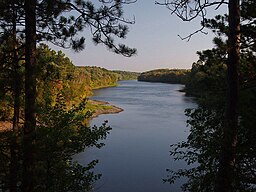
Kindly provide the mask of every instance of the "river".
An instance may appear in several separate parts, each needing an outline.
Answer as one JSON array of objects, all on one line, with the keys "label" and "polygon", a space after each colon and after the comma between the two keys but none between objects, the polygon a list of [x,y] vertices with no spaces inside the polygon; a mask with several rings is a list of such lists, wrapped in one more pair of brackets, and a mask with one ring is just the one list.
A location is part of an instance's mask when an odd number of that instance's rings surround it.
[{"label": "river", "polygon": [[186,139],[189,133],[186,123],[186,117],[183,112],[187,108],[195,108],[196,104],[192,97],[186,97],[184,93],[177,91],[183,88],[183,85],[173,84],[153,83],[133,81],[120,81],[120,86],[96,90],[92,99],[106,101],[124,109],[124,111],[118,114],[101,115],[93,120],[92,124],[100,125],[104,120],[108,120],[112,130],[109,136],[104,142],[107,145],[100,149],[90,149],[76,156],[77,160],[84,164],[90,160],[95,159],[99,159],[99,163],[96,168],[95,172],[103,174],[102,178],[96,183],[95,191],[101,192],[179,192],[182,181],[178,182],[173,185],[167,183],[163,183],[162,179],[166,178],[167,174],[166,169],[169,168],[174,170],[186,166],[183,162],[175,162],[169,154],[170,144]]}]

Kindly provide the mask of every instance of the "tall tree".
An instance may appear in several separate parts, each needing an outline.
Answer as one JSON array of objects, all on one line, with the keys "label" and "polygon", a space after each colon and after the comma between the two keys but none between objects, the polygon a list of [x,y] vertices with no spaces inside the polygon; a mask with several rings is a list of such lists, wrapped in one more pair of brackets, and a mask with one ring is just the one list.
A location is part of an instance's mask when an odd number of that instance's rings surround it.
[{"label": "tall tree", "polygon": [[17,11],[17,2],[13,0],[9,0],[0,2],[1,8],[1,22],[2,26],[6,24],[5,30],[1,31],[1,40],[3,47],[1,55],[1,67],[3,71],[10,70],[10,76],[8,82],[5,86],[9,86],[10,93],[13,100],[11,103],[13,107],[12,128],[12,133],[10,139],[10,170],[9,168],[10,176],[10,191],[17,191],[17,169],[18,165],[17,154],[17,133],[20,127],[19,123],[20,115],[20,102],[21,92],[22,78],[20,72],[20,62],[18,50],[19,49],[19,45],[17,37],[17,18],[19,13]]},{"label": "tall tree", "polygon": [[97,4],[98,8],[90,1],[61,0],[57,1],[45,0],[25,0],[13,1],[17,6],[15,11],[21,14],[12,20],[9,16],[9,6],[5,6],[13,0],[9,1],[0,1],[1,5],[6,5],[0,8],[3,11],[0,15],[1,33],[6,32],[9,26],[16,26],[18,29],[17,35],[25,42],[25,112],[24,135],[23,184],[23,191],[32,191],[36,188],[33,179],[33,166],[35,158],[35,153],[34,149],[35,141],[36,115],[36,70],[37,66],[36,57],[36,43],[40,41],[47,41],[66,48],[71,48],[77,51],[84,49],[85,38],[78,34],[87,28],[92,33],[93,39],[96,44],[105,44],[110,51],[130,57],[137,51],[122,44],[116,45],[114,42],[114,37],[125,38],[129,28],[124,24],[130,24],[134,21],[128,21],[123,18],[123,14],[122,5],[135,2],[137,0],[123,0],[105,1],[99,0]]},{"label": "tall tree", "polygon": [[228,87],[227,89],[226,104],[225,125],[223,128],[223,135],[222,142],[223,140],[221,151],[219,163],[218,175],[216,181],[216,186],[215,190],[219,192],[222,191],[229,192],[233,191],[233,182],[234,176],[235,160],[237,140],[238,118],[238,68],[240,57],[240,9],[239,0],[218,1],[214,1],[195,0],[191,1],[183,0],[170,0],[163,3],[156,2],[156,4],[163,5],[167,7],[174,14],[175,14],[184,21],[190,21],[198,17],[202,17],[202,28],[187,36],[187,38],[191,38],[195,33],[202,32],[205,24],[206,9],[209,7],[216,6],[217,10],[222,4],[227,4],[229,8],[228,11],[229,22],[228,41],[227,83]]},{"label": "tall tree", "polygon": [[36,112],[36,39],[37,41],[36,32],[36,6],[37,0],[25,0],[24,8],[25,12],[25,107],[24,142],[24,147],[23,170],[23,176],[22,191],[35,191],[35,183],[34,179],[35,177],[33,173],[35,157],[35,153],[34,148],[35,140]]},{"label": "tall tree", "polygon": [[18,167],[17,148],[17,135],[16,135],[19,129],[20,109],[21,86],[22,79],[20,73],[18,50],[17,31],[16,21],[17,17],[17,11],[15,6],[16,6],[15,2],[13,1],[11,5],[12,19],[12,25],[13,23],[12,30],[12,41],[13,59],[12,59],[14,67],[14,77],[11,79],[14,79],[14,104],[13,125],[13,135],[11,139],[11,153],[10,174],[10,191],[13,192],[17,191],[17,171]]},{"label": "tall tree", "polygon": [[239,84],[238,75],[238,70],[240,59],[240,33],[241,35],[240,26],[240,0],[230,0],[228,5],[229,9],[229,14],[228,21],[229,25],[228,36],[228,50],[227,73],[227,89],[226,106],[225,125],[223,129],[223,142],[220,157],[219,167],[215,191],[220,192],[228,192],[234,191],[233,186],[235,164],[236,162],[236,153],[238,130],[238,82]]}]

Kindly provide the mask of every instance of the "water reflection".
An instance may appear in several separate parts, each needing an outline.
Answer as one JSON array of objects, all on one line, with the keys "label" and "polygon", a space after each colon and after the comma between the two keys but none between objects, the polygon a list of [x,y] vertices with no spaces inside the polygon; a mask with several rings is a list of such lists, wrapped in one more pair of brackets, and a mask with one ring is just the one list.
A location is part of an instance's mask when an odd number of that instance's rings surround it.
[{"label": "water reflection", "polygon": [[175,85],[159,83],[152,83],[131,81],[120,82],[120,86],[96,91],[93,99],[106,101],[125,109],[122,113],[111,115],[105,115],[95,119],[92,123],[97,124],[107,119],[113,129],[106,142],[106,146],[101,150],[91,150],[76,157],[79,162],[84,162],[84,158],[88,160],[88,157],[99,159],[100,163],[96,168],[96,171],[100,172],[104,175],[97,185],[99,192],[129,192],[131,191],[142,192],[146,191],[151,192],[159,191],[163,192],[176,191],[180,191],[180,183],[176,183],[176,185],[172,186],[163,183],[162,179],[166,177],[166,173],[165,169],[171,166],[176,169],[184,167],[184,162],[175,162],[170,157],[168,152],[170,144],[186,138],[188,134],[188,129],[186,126],[186,118],[184,114],[184,110],[189,107],[196,107],[195,102],[184,101],[184,93],[177,91],[184,87],[181,85]]}]

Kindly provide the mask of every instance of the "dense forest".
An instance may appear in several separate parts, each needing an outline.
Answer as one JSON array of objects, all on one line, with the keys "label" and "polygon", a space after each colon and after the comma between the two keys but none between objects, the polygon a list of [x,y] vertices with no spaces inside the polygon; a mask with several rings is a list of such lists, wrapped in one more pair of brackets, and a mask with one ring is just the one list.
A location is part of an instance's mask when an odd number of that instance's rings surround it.
[{"label": "dense forest", "polygon": [[[64,53],[60,51],[57,52],[51,49],[46,44],[40,44],[37,49],[38,67],[40,72],[37,76],[37,104],[39,108],[48,105],[55,105],[57,95],[61,94],[67,106],[71,107],[74,104],[78,104],[82,99],[93,95],[92,90],[105,87],[116,86],[119,80],[136,79],[139,73],[122,71],[110,71],[104,68],[87,66],[83,67],[75,66],[68,57],[66,57]],[[12,85],[5,76],[9,70],[8,68],[2,68],[0,75],[0,82],[1,86],[0,97],[0,121],[10,121],[13,115],[12,94],[10,90]],[[24,65],[21,65],[19,70],[24,71]],[[25,80],[22,77],[20,84]],[[92,105],[91,108],[95,108]]]},{"label": "dense forest", "polygon": [[180,84],[184,84],[186,81],[187,74],[191,71],[190,70],[182,69],[155,69],[157,70],[153,70],[141,73],[138,77],[138,81],[158,82],[167,83]]}]

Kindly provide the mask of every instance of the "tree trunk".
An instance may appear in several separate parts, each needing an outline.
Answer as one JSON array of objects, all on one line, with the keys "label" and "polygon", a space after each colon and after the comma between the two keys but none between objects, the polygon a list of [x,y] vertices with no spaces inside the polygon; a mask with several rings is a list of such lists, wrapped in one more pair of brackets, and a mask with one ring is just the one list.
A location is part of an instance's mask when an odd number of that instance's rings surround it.
[{"label": "tree trunk", "polygon": [[25,113],[24,136],[24,148],[23,171],[23,185],[22,190],[28,192],[35,190],[35,175],[33,175],[33,171],[35,158],[35,152],[34,147],[35,137],[36,115],[36,0],[25,0],[25,33],[26,37],[25,48]]},{"label": "tree trunk", "polygon": [[17,17],[15,5],[13,2],[12,6],[12,10],[13,14],[12,23],[13,27],[12,32],[12,40],[13,46],[12,44],[13,54],[14,73],[13,77],[14,81],[14,106],[13,127],[13,133],[11,139],[10,150],[11,154],[10,169],[10,192],[16,192],[17,190],[17,172],[18,168],[17,149],[17,134],[19,127],[19,123],[20,105],[21,85],[20,86],[21,80],[21,79],[19,71],[19,63],[17,47],[16,32],[16,19]]},{"label": "tree trunk", "polygon": [[222,150],[220,156],[220,161],[215,190],[217,192],[230,192],[235,191],[234,186],[234,179],[235,177],[234,172],[236,156],[237,135],[238,125],[238,69],[240,57],[240,11],[239,0],[229,0],[229,20],[228,51],[228,60],[227,67],[228,65],[227,74],[227,87],[226,110],[226,116],[225,123],[223,131],[223,141]]}]

